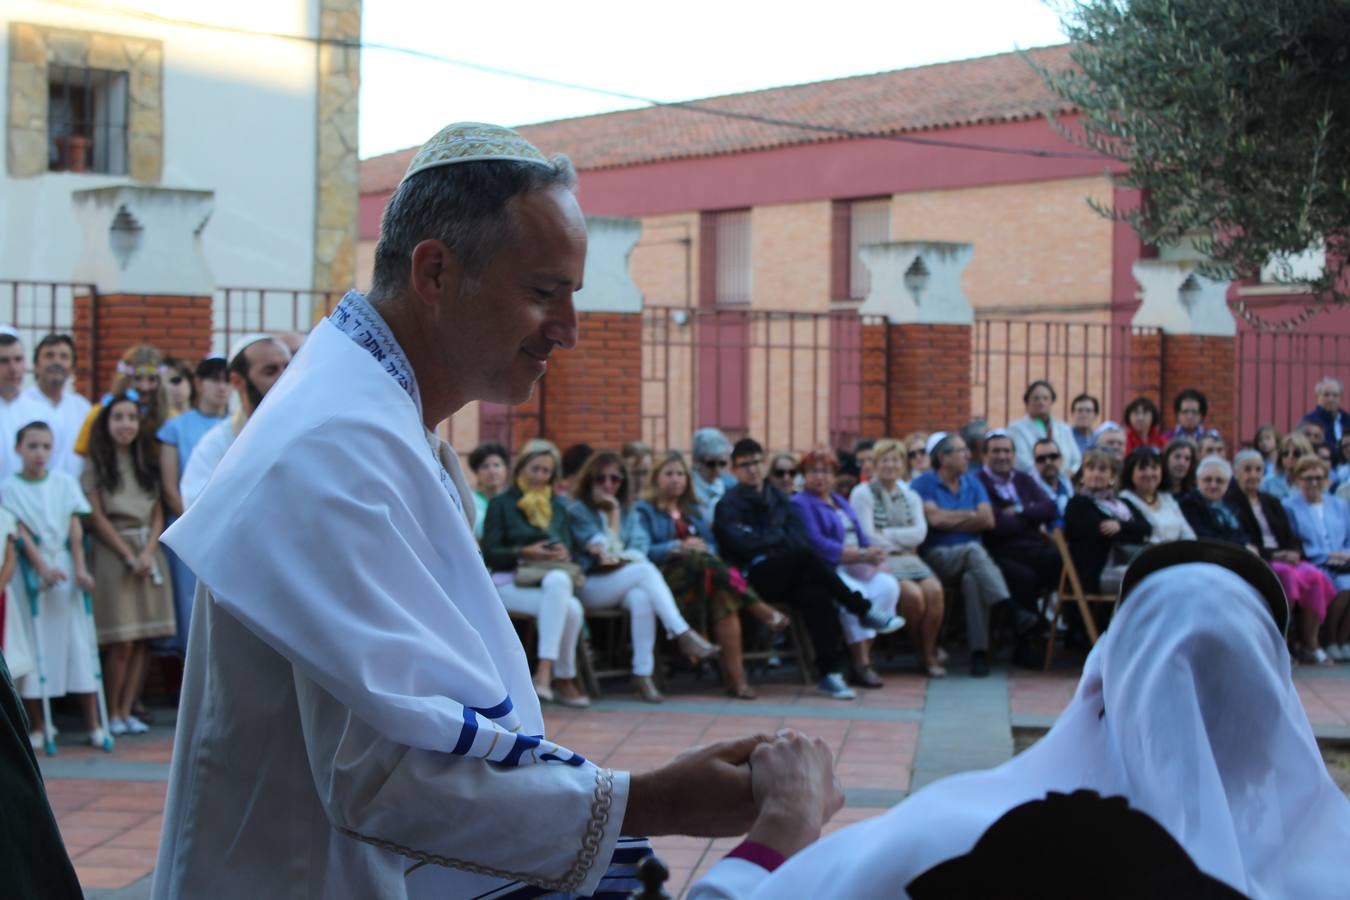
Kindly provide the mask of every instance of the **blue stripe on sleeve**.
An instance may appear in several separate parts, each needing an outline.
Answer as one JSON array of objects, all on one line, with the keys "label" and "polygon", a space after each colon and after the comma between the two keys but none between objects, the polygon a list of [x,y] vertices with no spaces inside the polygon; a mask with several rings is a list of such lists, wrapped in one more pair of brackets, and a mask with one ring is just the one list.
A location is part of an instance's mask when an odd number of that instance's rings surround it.
[{"label": "blue stripe on sleeve", "polygon": [[506,715],[512,711],[514,707],[508,694],[500,703],[492,707],[486,708],[471,708],[476,712],[489,719],[498,719]]},{"label": "blue stripe on sleeve", "polygon": [[456,755],[466,755],[472,747],[479,729],[476,720],[475,712],[472,708],[464,707],[465,718],[463,727],[457,743],[451,752]]}]

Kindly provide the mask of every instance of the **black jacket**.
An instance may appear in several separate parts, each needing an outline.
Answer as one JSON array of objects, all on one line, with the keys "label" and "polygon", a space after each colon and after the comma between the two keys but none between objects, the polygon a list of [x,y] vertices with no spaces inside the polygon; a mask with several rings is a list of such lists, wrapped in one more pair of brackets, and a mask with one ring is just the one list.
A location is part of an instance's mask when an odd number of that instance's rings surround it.
[{"label": "black jacket", "polygon": [[1151,526],[1140,511],[1126,500],[1121,501],[1132,511],[1130,520],[1120,520],[1121,530],[1112,538],[1103,537],[1099,529],[1102,522],[1113,518],[1090,497],[1080,494],[1070,499],[1065,511],[1065,538],[1085,593],[1101,593],[1101,574],[1107,563],[1113,546],[1146,543],[1151,533]]},{"label": "black jacket", "polygon": [[[1294,532],[1285,509],[1279,499],[1267,493],[1259,493],[1258,498],[1264,515],[1278,545],[1279,550],[1296,552],[1303,556],[1303,543]],[[1247,542],[1258,548],[1263,559],[1269,560],[1274,552],[1264,546],[1260,526],[1245,495],[1240,492],[1230,490],[1227,501],[1236,514],[1247,535]]]},{"label": "black jacket", "polygon": [[1179,498],[1178,503],[1184,515],[1198,538],[1208,538],[1245,546],[1249,540],[1246,530],[1240,525],[1232,529],[1222,521],[1211,507],[1206,499],[1196,491],[1191,491]]},{"label": "black jacket", "polygon": [[767,482],[760,491],[740,483],[728,491],[717,504],[714,511],[714,533],[722,558],[733,566],[746,570],[758,557],[769,557],[796,552],[813,552],[805,527],[796,509],[786,495]]}]

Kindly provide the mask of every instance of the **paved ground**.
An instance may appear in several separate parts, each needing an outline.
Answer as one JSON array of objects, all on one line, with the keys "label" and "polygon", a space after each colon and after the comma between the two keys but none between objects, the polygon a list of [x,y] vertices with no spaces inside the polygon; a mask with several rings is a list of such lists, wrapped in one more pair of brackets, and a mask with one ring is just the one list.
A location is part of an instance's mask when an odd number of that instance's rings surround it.
[{"label": "paved ground", "polygon": [[[997,669],[989,679],[964,678],[955,667],[951,679],[930,681],[915,675],[883,671],[888,683],[884,691],[866,692],[855,704],[832,701],[783,680],[759,686],[758,702],[726,701],[714,685],[687,680],[671,688],[668,703],[655,708],[614,692],[587,711],[547,710],[548,733],[603,765],[640,770],[663,763],[678,750],[712,740],[789,726],[824,737],[836,752],[849,803],[829,826],[833,829],[879,814],[919,787],[952,773],[999,764],[1014,753],[1013,728],[1047,728],[1072,695],[1078,672],[1065,669],[1046,674]],[[88,897],[100,900],[138,900],[147,896],[159,836],[165,785],[172,748],[171,711],[163,710],[151,734],[122,740],[111,755],[67,743],[56,758],[41,760],[52,803]],[[1350,742],[1350,665],[1330,670],[1297,670],[1298,689],[1319,737]],[[677,895],[738,841],[664,837],[656,841],[657,850],[672,869],[671,892]]]}]

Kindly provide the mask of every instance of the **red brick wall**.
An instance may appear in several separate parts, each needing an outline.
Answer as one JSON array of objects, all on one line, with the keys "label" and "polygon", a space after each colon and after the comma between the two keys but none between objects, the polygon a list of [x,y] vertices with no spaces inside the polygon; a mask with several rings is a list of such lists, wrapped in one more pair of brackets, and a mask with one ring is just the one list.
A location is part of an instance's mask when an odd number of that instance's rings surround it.
[{"label": "red brick wall", "polygon": [[577,347],[569,352],[555,352],[539,391],[544,436],[563,448],[575,443],[584,442],[596,448],[616,449],[624,442],[641,438],[641,315],[637,313],[580,313],[579,318],[579,339]]},{"label": "red brick wall", "polygon": [[[1162,394],[1162,360],[1161,355],[1162,335],[1155,333],[1131,335],[1129,367],[1127,374],[1128,381],[1127,402],[1140,395],[1153,399],[1164,411],[1164,419],[1168,415],[1165,411],[1171,400]],[[1110,415],[1123,415],[1123,410],[1112,411]]]},{"label": "red brick wall", "polygon": [[893,436],[901,436],[915,430],[928,431],[960,427],[970,419],[971,327],[966,325],[903,324],[890,326],[890,348],[888,374],[889,433]]},{"label": "red brick wall", "polygon": [[148,343],[159,349],[165,356],[178,356],[195,362],[211,352],[213,298],[154,295],[100,294],[93,301],[97,306],[91,328],[91,304],[89,298],[80,298],[76,303],[74,329],[79,342],[81,336],[94,334],[94,354],[86,343],[77,347],[81,361],[77,375],[78,390],[95,399],[110,389],[116,364],[125,350],[134,345]]},{"label": "red brick wall", "polygon": [[896,436],[890,427],[890,412],[888,400],[889,371],[888,358],[890,325],[882,323],[864,323],[861,327],[861,392],[859,434],[870,437]]},{"label": "red brick wall", "polygon": [[1176,394],[1187,388],[1193,388],[1203,393],[1208,401],[1207,425],[1220,430],[1232,452],[1239,445],[1234,430],[1235,339],[1229,337],[1164,335],[1162,339],[1162,406],[1168,429],[1175,425],[1172,403]]}]

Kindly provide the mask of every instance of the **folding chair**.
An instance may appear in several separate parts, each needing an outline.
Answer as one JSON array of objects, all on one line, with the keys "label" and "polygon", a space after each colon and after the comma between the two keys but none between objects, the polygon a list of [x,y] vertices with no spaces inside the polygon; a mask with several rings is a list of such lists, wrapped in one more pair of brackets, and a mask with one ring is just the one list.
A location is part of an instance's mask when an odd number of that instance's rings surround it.
[{"label": "folding chair", "polygon": [[[775,604],[769,604],[780,613],[789,616],[791,623],[783,633],[788,646],[775,648],[773,638],[776,633],[760,627],[758,623],[745,616],[742,621],[746,647],[742,654],[748,669],[750,663],[764,662],[773,657],[796,661],[803,684],[808,687],[813,684],[813,655],[810,642],[800,615],[787,607]],[[761,640],[764,634],[768,635],[768,641]]]},{"label": "folding chair", "polygon": [[1069,551],[1062,529],[1056,529],[1051,534],[1052,540],[1061,558],[1062,570],[1055,598],[1049,636],[1046,642],[1045,671],[1050,669],[1058,624],[1065,603],[1070,601],[1076,604],[1080,612],[1091,644],[1095,645],[1099,637],[1089,604],[1100,603],[1115,605],[1118,598],[1114,595],[1086,593]]}]

